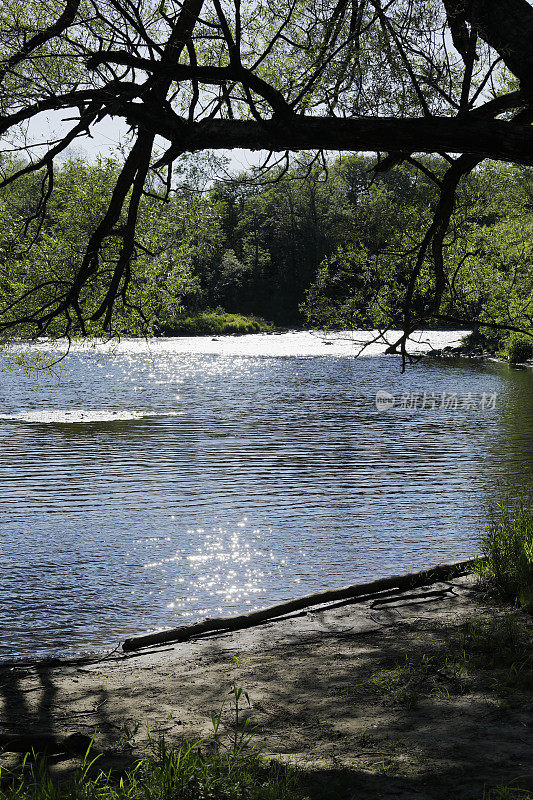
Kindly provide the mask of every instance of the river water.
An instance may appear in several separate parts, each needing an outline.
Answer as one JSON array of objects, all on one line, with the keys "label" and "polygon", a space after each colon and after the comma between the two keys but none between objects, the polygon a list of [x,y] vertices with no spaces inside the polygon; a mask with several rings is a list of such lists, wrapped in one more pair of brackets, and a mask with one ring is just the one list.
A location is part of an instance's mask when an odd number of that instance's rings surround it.
[{"label": "river water", "polygon": [[[503,485],[519,491],[530,487],[533,456],[533,374],[500,364],[457,359],[420,361],[401,375],[399,358],[381,355],[384,345],[377,343],[356,359],[357,345],[348,335],[319,336],[302,332],[278,335],[145,341],[131,340],[95,348],[80,345],[63,361],[60,381],[45,374],[36,379],[11,370],[0,373],[0,550],[2,566],[0,636],[0,658],[69,654],[109,647],[130,635],[150,629],[185,623],[204,616],[233,613],[322,589],[470,556],[475,552],[487,505],[497,499]],[[420,348],[456,342],[460,335],[447,332],[424,336]]]}]

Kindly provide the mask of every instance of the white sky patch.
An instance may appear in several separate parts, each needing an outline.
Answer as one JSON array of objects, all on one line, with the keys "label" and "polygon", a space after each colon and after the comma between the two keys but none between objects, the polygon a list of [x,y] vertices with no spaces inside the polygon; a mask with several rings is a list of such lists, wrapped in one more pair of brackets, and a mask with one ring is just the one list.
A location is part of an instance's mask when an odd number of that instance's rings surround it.
[{"label": "white sky patch", "polygon": [[[78,156],[94,164],[99,156],[110,157],[116,156],[124,150],[128,150],[132,141],[129,127],[121,117],[106,117],[99,123],[90,127],[90,135],[80,135],[65,152],[64,158]],[[69,117],[70,111],[43,113],[33,118],[28,128],[28,141],[37,144],[57,139],[66,134],[77,122]],[[217,151],[229,159],[228,168],[229,173],[238,173],[252,168],[262,163],[267,155],[266,151],[256,151],[238,149]],[[168,142],[160,137],[156,137],[156,146],[163,152],[168,146]],[[36,150],[44,153],[44,147]]]}]

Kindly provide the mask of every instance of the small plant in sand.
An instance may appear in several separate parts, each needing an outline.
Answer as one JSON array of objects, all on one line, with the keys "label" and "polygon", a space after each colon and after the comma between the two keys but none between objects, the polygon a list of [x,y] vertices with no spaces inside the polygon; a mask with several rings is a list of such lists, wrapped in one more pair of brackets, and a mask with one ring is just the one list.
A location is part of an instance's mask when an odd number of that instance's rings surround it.
[{"label": "small plant in sand", "polygon": [[114,744],[113,749],[118,752],[126,752],[133,749],[135,737],[139,730],[140,726],[140,722],[135,722],[131,724],[124,722],[122,728],[122,734]]},{"label": "small plant in sand", "polygon": [[248,714],[243,714],[243,700],[250,704],[248,694],[234,682],[230,692],[233,707],[232,732],[224,736],[220,730],[224,703],[217,715],[212,715],[213,735],[211,739],[170,746],[162,735],[153,738],[148,728],[149,754],[136,761],[130,769],[118,776],[99,768],[99,756],[91,756],[92,741],[80,766],[70,780],[52,778],[46,757],[28,754],[23,761],[22,767],[12,771],[0,768],[0,800],[245,800],[306,800],[298,785],[299,779],[294,769],[273,761],[266,763],[261,760],[255,741],[255,731]]},{"label": "small plant in sand", "polygon": [[481,557],[477,568],[480,575],[496,592],[502,599],[518,603],[533,612],[533,499],[520,497],[508,503],[500,503],[489,511],[489,520],[484,535],[481,539]]},{"label": "small plant in sand", "polygon": [[216,753],[223,749],[229,750],[234,757],[248,750],[258,753],[261,746],[255,741],[256,735],[256,726],[252,724],[250,714],[242,714],[242,702],[246,700],[248,708],[252,708],[248,692],[234,682],[233,680],[229,694],[232,702],[233,720],[233,733],[230,737],[230,742],[225,744],[220,734],[223,711],[227,702],[224,699],[218,714],[211,713],[211,721],[213,729],[213,742]]}]

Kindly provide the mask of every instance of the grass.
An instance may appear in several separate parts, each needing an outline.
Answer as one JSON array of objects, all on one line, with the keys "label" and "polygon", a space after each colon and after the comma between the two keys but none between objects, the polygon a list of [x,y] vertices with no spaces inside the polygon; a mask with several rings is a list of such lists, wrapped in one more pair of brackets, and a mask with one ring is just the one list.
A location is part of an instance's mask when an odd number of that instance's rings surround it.
[{"label": "grass", "polygon": [[478,563],[477,570],[483,580],[504,601],[518,602],[523,608],[533,611],[533,521],[532,498],[521,497],[506,503],[502,502],[490,510],[489,521],[480,543],[482,557]]},{"label": "grass", "polygon": [[[399,707],[374,713],[375,720],[397,718],[408,725],[426,724],[428,718],[443,718],[443,740],[446,735],[450,713],[462,713],[464,698],[473,700],[473,708],[492,709],[496,715],[501,713],[504,727],[509,718],[505,715],[510,709],[519,710],[520,714],[533,709],[533,619],[522,611],[495,605],[487,611],[445,623],[432,620],[423,627],[419,624],[405,628],[404,649],[392,655],[385,653],[373,671],[362,679],[330,688],[331,692],[352,708],[357,707],[366,715],[370,706]],[[404,746],[401,731],[398,740],[389,740],[383,737],[384,728],[380,726],[373,730],[363,730],[357,738],[357,748],[366,751],[360,754],[364,768],[393,786],[397,776],[396,792],[401,796],[402,781],[412,779],[416,783],[420,768],[431,770],[431,753],[421,762],[417,761],[418,751],[409,745]],[[517,782],[510,780],[504,769],[499,782],[488,784],[489,775],[477,774],[477,781],[487,780],[486,789],[472,790],[468,797],[479,800],[533,800],[529,777],[514,773]],[[435,797],[451,800],[456,796],[452,788],[448,794],[444,783]],[[389,795],[384,790],[381,796],[378,786],[375,797]],[[465,775],[465,784],[476,777]],[[371,756],[378,756],[379,760],[372,765]],[[324,797],[334,798],[335,794],[324,793]],[[414,709],[419,705],[421,710],[417,716]],[[521,788],[527,780],[530,789]],[[438,733],[434,745],[439,746]]]},{"label": "grass", "polygon": [[181,315],[160,324],[161,330],[165,335],[174,336],[220,335],[237,334],[245,334],[272,331],[272,325],[259,318],[247,317],[243,315],[227,313],[222,310],[218,309],[214,311],[206,311],[195,315],[187,314]]},{"label": "grass", "polygon": [[412,650],[402,658],[385,665],[360,682],[348,687],[331,687],[331,694],[356,696],[373,695],[388,703],[398,704],[412,709],[425,697],[448,697],[465,694],[473,690],[481,690],[494,694],[506,702],[527,704],[533,689],[533,622],[520,611],[507,611],[487,618],[473,617],[461,622],[439,626],[432,640],[432,647],[418,654]]},{"label": "grass", "polygon": [[[221,723],[224,703],[218,714],[212,714],[213,735],[208,741],[186,742],[170,747],[163,736],[154,739],[149,733],[149,753],[134,762],[131,768],[119,775],[98,769],[98,756],[91,756],[92,743],[87,750],[79,766],[71,776],[62,780],[52,777],[46,756],[27,754],[21,765],[12,771],[0,768],[0,800],[306,800],[300,787],[299,774],[294,768],[271,760],[268,764],[260,758],[260,747],[256,744],[255,730],[248,715],[243,713],[242,705],[248,697],[245,691],[233,682],[231,692],[233,703],[233,729],[228,735],[221,732]],[[135,732],[127,730],[128,739]]]},{"label": "grass", "polygon": [[533,800],[533,794],[528,791],[517,787],[505,786],[500,786],[488,791],[489,792],[484,793],[482,800]]},{"label": "grass", "polygon": [[[272,760],[268,762],[263,758],[250,715],[250,701],[246,692],[233,681],[229,693],[231,709],[225,714],[225,704],[211,716],[212,734],[208,739],[169,746],[163,737],[151,738],[147,755],[134,761],[128,759],[130,767],[120,774],[102,771],[89,748],[75,774],[61,780],[53,777],[45,759],[28,755],[22,766],[13,771],[0,771],[0,800],[303,800],[336,797],[335,779],[343,791],[350,787],[350,770],[339,770],[333,782],[330,773],[305,772]],[[532,709],[533,669],[533,619],[521,610],[493,606],[491,613],[445,623],[431,622],[421,637],[418,629],[407,635],[404,652],[385,656],[373,673],[349,686],[332,687],[331,694],[356,697],[366,707],[371,700],[401,705],[403,715],[428,697],[438,701],[459,695],[478,694],[501,701],[501,708],[518,707],[523,710]],[[359,734],[357,746],[380,751],[367,754],[370,760],[363,767],[382,781],[394,782],[398,774],[402,777],[401,741],[385,739],[376,733],[366,730]],[[491,787],[480,793],[478,800],[533,800],[533,795],[512,783]],[[123,750],[135,734],[136,728],[125,727],[120,742]],[[245,661],[236,655],[235,664],[239,666]]]},{"label": "grass", "polygon": [[494,692],[503,699],[508,700],[518,699],[523,694],[530,699],[533,686],[533,627],[531,620],[518,611],[513,611],[492,618],[474,617],[466,621],[454,629],[448,629],[443,639],[444,645],[451,653],[457,668],[457,674],[467,685],[474,683]]},{"label": "grass", "polygon": [[89,752],[74,775],[67,780],[52,779],[46,758],[26,758],[23,767],[12,773],[1,772],[0,799],[5,800],[167,800],[286,800],[301,800],[303,794],[298,790],[296,772],[275,762],[265,765],[255,753],[235,753],[204,747],[199,743],[185,743],[178,747],[169,748],[161,737],[154,744],[152,753],[139,761],[120,777],[96,770],[96,759],[92,759]]},{"label": "grass", "polygon": [[[246,692],[233,681],[229,694],[232,710],[224,715],[226,702],[211,716],[212,734],[208,739],[169,746],[164,737],[149,736],[149,749],[145,756],[129,763],[129,768],[118,773],[99,769],[99,756],[93,757],[90,746],[75,773],[60,778],[53,777],[47,760],[34,754],[26,756],[22,765],[13,770],[0,770],[0,800],[302,800],[336,798],[335,779],[346,793],[351,785],[350,769],[338,772],[332,784],[330,773],[304,772],[272,760],[268,762],[262,757],[250,715],[250,701]],[[333,694],[374,694],[410,708],[425,696],[442,697],[485,689],[507,700],[518,691],[521,709],[533,686],[533,620],[518,610],[496,611],[492,617],[476,617],[443,625],[432,625],[421,649],[417,652],[415,639],[407,655],[387,665],[348,689],[334,690]],[[395,756],[402,742],[385,739],[365,730],[358,736],[358,747],[377,747],[379,760],[366,766],[377,778],[393,782],[400,769]],[[511,784],[485,789],[478,800],[533,800],[532,793]],[[138,729],[125,726],[119,749],[131,740]]]}]

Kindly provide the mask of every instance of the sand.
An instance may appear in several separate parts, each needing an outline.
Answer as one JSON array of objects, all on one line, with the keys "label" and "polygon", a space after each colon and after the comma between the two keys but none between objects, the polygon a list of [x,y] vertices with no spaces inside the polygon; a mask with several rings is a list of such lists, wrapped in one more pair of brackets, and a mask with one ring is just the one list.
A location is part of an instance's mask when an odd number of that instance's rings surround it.
[{"label": "sand", "polygon": [[[382,599],[332,604],[246,630],[128,654],[115,653],[105,660],[86,663],[52,662],[3,667],[0,671],[1,731],[5,734],[33,733],[62,737],[75,733],[90,735],[96,730],[96,746],[111,757],[141,753],[146,744],[146,722],[154,735],[163,733],[168,740],[208,738],[212,732],[210,716],[223,706],[223,727],[229,733],[234,725],[232,683],[248,692],[250,707],[242,694],[242,710],[255,726],[255,742],[263,742],[263,754],[294,763],[311,774],[310,795],[366,799],[384,797],[424,800],[443,798],[482,798],[485,789],[508,783],[533,790],[533,705],[531,687],[501,695],[501,673],[457,674],[442,667],[442,650],[451,631],[457,638],[466,619],[507,613],[485,604],[473,577],[466,576]],[[132,741],[125,741],[138,722],[139,727]]]}]

